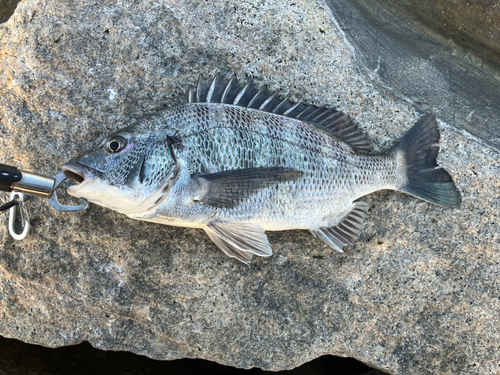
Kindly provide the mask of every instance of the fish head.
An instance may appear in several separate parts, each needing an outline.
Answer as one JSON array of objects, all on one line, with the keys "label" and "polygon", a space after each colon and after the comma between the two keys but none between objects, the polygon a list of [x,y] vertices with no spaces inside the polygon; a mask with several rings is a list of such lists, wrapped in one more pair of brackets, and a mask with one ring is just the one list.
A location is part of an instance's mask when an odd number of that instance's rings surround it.
[{"label": "fish head", "polygon": [[174,175],[175,161],[168,148],[167,142],[162,141],[161,137],[151,136],[150,132],[137,130],[133,127],[127,127],[97,140],[93,147],[64,165],[62,169],[67,176],[79,183],[68,188],[68,194],[80,198],[84,198],[93,203],[128,214],[151,209],[160,199],[166,183]]}]

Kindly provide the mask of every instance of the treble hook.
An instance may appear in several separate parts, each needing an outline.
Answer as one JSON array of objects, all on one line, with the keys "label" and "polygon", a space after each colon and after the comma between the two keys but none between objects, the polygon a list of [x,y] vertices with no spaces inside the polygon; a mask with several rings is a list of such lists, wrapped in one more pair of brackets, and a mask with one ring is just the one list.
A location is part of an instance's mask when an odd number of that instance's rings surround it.
[{"label": "treble hook", "polygon": [[[9,215],[9,231],[12,237],[16,240],[23,240],[29,232],[30,226],[30,222],[29,213],[26,206],[25,201],[25,194],[21,192],[16,191],[12,191],[10,195],[10,200],[12,201],[16,199],[16,195],[18,198],[18,202],[19,210],[21,215],[22,225],[23,229],[21,233],[17,233],[15,230],[16,213],[17,207],[15,205],[10,208]],[[25,214],[22,212],[25,211]]]}]

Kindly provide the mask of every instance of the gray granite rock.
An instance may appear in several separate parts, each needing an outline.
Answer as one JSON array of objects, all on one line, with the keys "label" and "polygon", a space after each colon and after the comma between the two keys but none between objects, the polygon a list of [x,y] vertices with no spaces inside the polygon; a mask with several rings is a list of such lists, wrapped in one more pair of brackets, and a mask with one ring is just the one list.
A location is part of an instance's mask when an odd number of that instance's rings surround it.
[{"label": "gray granite rock", "polygon": [[[499,272],[500,152],[450,123],[441,123],[442,137],[439,162],[453,175],[464,197],[461,209],[443,209],[395,192],[380,192],[364,199],[371,207],[361,238],[339,255],[304,231],[268,233],[274,256],[256,259],[249,268],[223,255],[201,230],[167,227],[133,220],[97,206],[76,214],[55,212],[41,199],[30,200],[33,229],[29,237],[19,243],[9,237],[6,224],[0,226],[0,335],[51,347],[69,345],[85,341],[105,350],[126,350],[158,359],[201,358],[243,368],[258,367],[269,370],[290,369],[324,354],[353,357],[391,374],[491,374],[499,372],[500,289]],[[155,110],[182,103],[185,88],[201,73],[206,75],[238,73],[241,78],[251,77],[284,95],[319,105],[334,106],[352,115],[380,149],[385,149],[403,134],[420,115],[409,103],[375,87],[358,68],[326,4],[319,0],[297,2],[165,1],[73,2],[24,0],[0,30],[0,162],[51,175],[99,134],[124,126]]]}]

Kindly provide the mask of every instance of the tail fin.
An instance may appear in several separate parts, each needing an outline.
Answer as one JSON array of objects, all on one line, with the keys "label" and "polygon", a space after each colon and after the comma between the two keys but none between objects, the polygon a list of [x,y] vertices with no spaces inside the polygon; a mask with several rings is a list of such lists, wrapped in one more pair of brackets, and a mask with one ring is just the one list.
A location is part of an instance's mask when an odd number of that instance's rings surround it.
[{"label": "tail fin", "polygon": [[399,190],[434,204],[445,207],[458,207],[461,202],[461,198],[460,193],[456,187],[449,173],[442,168],[437,169],[437,163],[436,159],[439,151],[437,144],[439,141],[440,135],[434,115],[429,114],[422,117],[392,149],[393,152],[403,151],[406,165],[406,182]]}]

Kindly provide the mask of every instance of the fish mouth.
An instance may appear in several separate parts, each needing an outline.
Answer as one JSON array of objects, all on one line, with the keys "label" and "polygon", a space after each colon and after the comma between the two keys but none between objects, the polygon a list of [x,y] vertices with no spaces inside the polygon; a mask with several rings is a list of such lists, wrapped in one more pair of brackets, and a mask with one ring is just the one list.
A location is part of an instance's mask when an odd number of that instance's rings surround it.
[{"label": "fish mouth", "polygon": [[70,162],[62,165],[62,170],[66,177],[75,181],[80,184],[86,180],[91,180],[99,177],[102,173],[94,169],[81,164],[76,162]]}]

